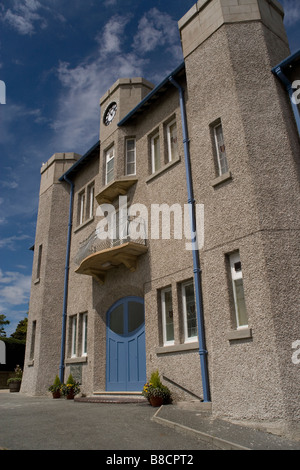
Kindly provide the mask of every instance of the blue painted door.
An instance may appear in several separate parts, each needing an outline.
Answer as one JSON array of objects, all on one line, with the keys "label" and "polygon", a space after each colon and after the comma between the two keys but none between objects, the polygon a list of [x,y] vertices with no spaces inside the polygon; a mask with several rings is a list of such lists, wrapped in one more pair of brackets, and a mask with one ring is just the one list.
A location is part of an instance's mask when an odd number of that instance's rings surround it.
[{"label": "blue painted door", "polygon": [[107,314],[107,337],[106,360],[106,391],[141,391],[146,381],[146,368],[145,335],[144,300],[138,297],[126,297],[115,303],[110,309]]}]

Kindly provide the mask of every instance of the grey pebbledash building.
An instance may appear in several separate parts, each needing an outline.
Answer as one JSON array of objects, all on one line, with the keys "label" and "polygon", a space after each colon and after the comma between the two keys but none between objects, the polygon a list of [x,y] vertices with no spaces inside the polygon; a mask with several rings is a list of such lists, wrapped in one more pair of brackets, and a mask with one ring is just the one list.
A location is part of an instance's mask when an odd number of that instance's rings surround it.
[{"label": "grey pebbledash building", "polygon": [[[56,153],[42,166],[39,207],[35,243],[27,345],[21,392],[33,395],[46,394],[57,373],[65,380],[70,372],[81,382],[82,392],[91,397],[96,392],[139,392],[153,370],[157,369],[177,400],[203,400],[211,403],[213,415],[258,426],[275,433],[300,437],[299,365],[292,361],[294,343],[300,339],[299,288],[299,216],[300,212],[299,177],[299,109],[292,84],[300,77],[300,53],[291,56],[283,22],[283,9],[277,0],[199,0],[179,22],[184,62],[156,87],[143,78],[120,78],[101,99],[100,140],[83,156],[73,153]],[[116,221],[114,237],[105,239],[104,234],[110,221]],[[186,234],[198,227],[198,251]]]}]

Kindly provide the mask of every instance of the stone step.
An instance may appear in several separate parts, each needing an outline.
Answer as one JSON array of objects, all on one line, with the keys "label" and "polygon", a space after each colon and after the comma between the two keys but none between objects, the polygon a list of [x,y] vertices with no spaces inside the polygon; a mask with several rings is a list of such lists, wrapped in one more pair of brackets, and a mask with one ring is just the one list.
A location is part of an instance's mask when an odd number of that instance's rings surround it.
[{"label": "stone step", "polygon": [[138,403],[143,404],[148,402],[142,395],[140,392],[105,392],[99,391],[101,392],[94,392],[92,396],[82,397],[75,397],[75,401],[81,402],[94,403]]}]

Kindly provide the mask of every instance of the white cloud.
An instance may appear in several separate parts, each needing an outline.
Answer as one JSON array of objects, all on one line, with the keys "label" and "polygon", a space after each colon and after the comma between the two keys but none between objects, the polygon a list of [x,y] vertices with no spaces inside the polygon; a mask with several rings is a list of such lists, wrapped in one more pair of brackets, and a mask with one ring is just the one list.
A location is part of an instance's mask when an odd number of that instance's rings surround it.
[{"label": "white cloud", "polygon": [[12,10],[10,9],[7,10],[3,18],[6,21],[22,35],[30,35],[34,33],[35,25],[36,22],[39,22],[41,27],[45,27],[46,25],[45,19],[37,12],[42,6],[37,0],[18,0],[14,2],[14,6]]},{"label": "white cloud", "polygon": [[[28,235],[24,234],[20,235],[13,235],[9,237],[0,239],[0,249],[4,249],[3,248],[13,251],[16,250],[16,246],[17,242],[29,239],[32,238]],[[1,276],[0,278],[0,283],[1,281]]]},{"label": "white cloud", "polygon": [[285,22],[286,26],[292,26],[296,24],[298,22],[300,22],[300,5],[299,0],[282,0],[283,8],[284,6],[285,16]]},{"label": "white cloud", "polygon": [[121,52],[121,41],[123,40],[124,30],[130,18],[129,14],[124,16],[116,15],[111,18],[109,22],[105,25],[103,33],[99,37],[99,34],[96,39],[98,40],[100,52],[103,54],[109,53],[113,54]]},{"label": "white cloud", "polygon": [[[57,70],[59,80],[63,86],[63,90],[59,98],[56,117],[51,125],[56,132],[55,141],[57,151],[80,151],[88,145],[93,145],[93,140],[99,137],[99,99],[118,78],[143,76],[149,60],[149,53],[156,48],[164,46],[163,55],[167,50],[167,58],[175,59],[178,65],[181,52],[177,23],[168,14],[160,12],[157,8],[153,8],[141,18],[136,34],[131,37],[126,34],[126,27],[132,18],[131,14],[119,15],[112,16],[103,29],[95,38],[98,48],[93,56],[88,57],[75,67],[71,67],[69,63],[61,62]],[[151,81],[151,76],[145,76]]]},{"label": "white cloud", "polygon": [[[15,181],[0,181],[1,186],[4,188],[12,189],[16,189],[19,186],[17,182]],[[1,197],[0,199],[0,205],[1,203]]]},{"label": "white cloud", "polygon": [[56,118],[51,125],[56,132],[56,145],[59,151],[73,151],[93,143],[92,139],[99,138],[99,117],[100,113],[99,100],[116,79],[123,77],[141,76],[144,60],[133,52],[123,51],[122,46],[124,40],[125,28],[129,20],[129,16],[114,15],[99,34],[95,38],[98,48],[94,56],[87,58],[80,64],[72,68],[67,62],[61,62],[57,70],[59,80],[63,86],[63,90],[59,98]]},{"label": "white cloud", "polygon": [[[57,20],[64,22],[66,21],[62,14],[61,14],[54,9],[49,8],[47,1],[43,0],[41,2],[37,0],[14,0],[12,8],[5,9],[5,7],[1,4],[3,13],[2,20],[8,22],[20,35],[33,35],[36,31],[37,27],[43,29],[48,26],[47,18],[47,14],[49,14]],[[45,5],[42,3],[45,2]]]},{"label": "white cloud", "polygon": [[18,272],[4,272],[0,269],[0,305],[7,307],[8,306],[12,306],[23,305],[29,301],[31,284],[31,276],[22,274]]},{"label": "white cloud", "polygon": [[0,267],[0,313],[5,315],[10,322],[10,325],[6,326],[5,329],[7,336],[14,332],[20,320],[24,319],[28,311],[30,295],[31,281],[31,276],[22,274],[18,272],[3,272]]},{"label": "white cloud", "polygon": [[171,16],[158,10],[157,8],[153,8],[147,12],[146,12],[139,22],[138,27],[138,31],[134,40],[134,47],[141,53],[146,53],[152,51],[158,47],[169,45],[175,46],[174,45],[178,39],[179,35],[177,23]]}]

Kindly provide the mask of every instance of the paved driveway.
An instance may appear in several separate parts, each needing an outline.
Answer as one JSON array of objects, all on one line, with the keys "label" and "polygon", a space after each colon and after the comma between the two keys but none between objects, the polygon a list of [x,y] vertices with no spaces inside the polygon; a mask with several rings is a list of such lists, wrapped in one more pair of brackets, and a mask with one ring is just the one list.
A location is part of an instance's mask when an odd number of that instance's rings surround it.
[{"label": "paved driveway", "polygon": [[192,436],[187,436],[177,431],[165,427],[150,420],[157,410],[146,404],[100,404],[75,402],[71,400],[60,399],[56,400],[48,397],[28,397],[18,393],[2,392],[0,394],[0,448],[5,448],[13,450],[162,450],[181,451],[185,454],[192,450],[213,450],[210,445],[198,440]]}]

